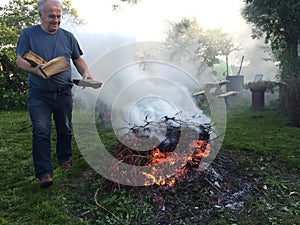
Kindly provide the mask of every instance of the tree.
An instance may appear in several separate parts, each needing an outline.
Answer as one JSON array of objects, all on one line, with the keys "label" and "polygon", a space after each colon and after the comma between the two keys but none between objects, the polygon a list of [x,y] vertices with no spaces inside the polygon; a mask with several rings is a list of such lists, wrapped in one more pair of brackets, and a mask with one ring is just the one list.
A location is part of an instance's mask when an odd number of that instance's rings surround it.
[{"label": "tree", "polygon": [[[0,109],[9,103],[19,106],[26,103],[24,95],[27,91],[27,87],[26,83],[27,77],[25,72],[16,67],[15,62],[16,57],[15,54],[15,50],[20,32],[24,28],[39,23],[39,19],[37,11],[37,0],[11,0],[4,7],[0,7],[0,79],[0,83],[1,87],[0,92]],[[78,18],[77,11],[71,7],[70,1],[63,1],[64,8],[63,9],[64,21],[73,24],[83,23],[83,21]],[[22,94],[15,100],[16,93]]]},{"label": "tree", "polygon": [[264,37],[266,43],[269,43],[276,58],[280,63],[281,75],[283,79],[288,76],[300,77],[299,68],[300,70],[300,61],[297,49],[300,37],[300,1],[298,0],[244,0],[246,5],[243,9],[242,14],[246,21],[253,25],[253,38],[260,38]]},{"label": "tree", "polygon": [[253,25],[254,25],[253,32],[253,38],[260,38],[264,37],[266,43],[269,43],[276,58],[280,63],[280,77],[284,83],[280,90],[280,105],[290,116],[291,121],[293,126],[300,126],[300,58],[298,54],[298,47],[300,43],[300,0],[244,0],[246,5],[243,9],[242,14],[246,21]]},{"label": "tree", "polygon": [[170,45],[173,50],[172,56],[181,55],[187,50],[190,51],[194,56],[193,60],[196,62],[203,62],[210,67],[211,67],[220,62],[217,56],[228,56],[232,51],[236,50],[229,34],[225,33],[220,29],[209,29],[205,30],[198,22],[195,18],[191,17],[192,18],[183,18],[179,23],[173,22],[169,22],[168,28],[166,32],[166,37],[165,41],[170,44]]}]

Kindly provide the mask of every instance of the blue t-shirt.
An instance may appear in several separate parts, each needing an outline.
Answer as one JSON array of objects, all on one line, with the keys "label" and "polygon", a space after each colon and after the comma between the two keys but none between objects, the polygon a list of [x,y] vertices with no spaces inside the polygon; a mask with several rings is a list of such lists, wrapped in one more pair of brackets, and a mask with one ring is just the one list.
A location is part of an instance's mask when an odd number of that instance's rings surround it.
[{"label": "blue t-shirt", "polygon": [[[71,60],[78,59],[83,53],[79,46],[78,42],[72,33],[61,28],[54,34],[48,34],[47,32],[43,31],[40,25],[36,25],[34,26],[23,29],[20,35],[17,46],[16,51],[15,51],[17,55],[22,56],[28,51],[31,50],[40,56],[47,61],[60,56],[64,56],[70,65]],[[71,69],[70,69],[61,73],[57,74],[46,80],[32,74],[28,73],[28,83],[31,87],[47,91],[54,91],[60,89],[66,88],[68,86],[72,86],[73,84],[71,80]]]}]

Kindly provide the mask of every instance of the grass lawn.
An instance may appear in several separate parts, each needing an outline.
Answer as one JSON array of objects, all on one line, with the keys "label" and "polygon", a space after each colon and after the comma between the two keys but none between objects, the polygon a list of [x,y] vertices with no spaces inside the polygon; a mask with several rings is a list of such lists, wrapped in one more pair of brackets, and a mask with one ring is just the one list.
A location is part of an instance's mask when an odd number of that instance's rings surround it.
[{"label": "grass lawn", "polygon": [[[0,151],[0,224],[31,224],[122,224],[250,224],[300,224],[300,179],[299,175],[300,163],[300,129],[289,126],[288,120],[268,105],[264,111],[255,111],[246,106],[237,107],[233,106],[228,113],[227,129],[223,145],[217,157],[216,162],[227,162],[227,170],[233,171],[231,177],[227,175],[228,184],[236,178],[246,177],[243,181],[251,183],[251,192],[244,200],[243,206],[236,209],[220,208],[214,206],[211,196],[214,185],[203,181],[199,178],[191,183],[183,183],[167,190],[160,190],[160,195],[164,196],[166,209],[157,212],[153,203],[153,192],[158,195],[158,189],[151,187],[124,187],[119,190],[111,191],[111,183],[94,172],[87,164],[81,155],[74,139],[73,165],[72,170],[66,173],[62,172],[58,165],[53,147],[54,184],[49,189],[41,189],[34,175],[31,152],[31,131],[28,111],[0,111],[1,133]],[[203,215],[197,214],[196,203],[203,207],[211,205],[213,210]],[[56,134],[53,129],[53,142]],[[20,131],[24,126],[29,128]],[[218,193],[221,197],[225,193]]]}]

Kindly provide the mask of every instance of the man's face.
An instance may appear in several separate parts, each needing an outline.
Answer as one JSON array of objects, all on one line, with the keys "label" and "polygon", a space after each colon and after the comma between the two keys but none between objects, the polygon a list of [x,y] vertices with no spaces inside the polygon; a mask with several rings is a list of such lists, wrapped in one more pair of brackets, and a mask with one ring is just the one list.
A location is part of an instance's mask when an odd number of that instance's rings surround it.
[{"label": "man's face", "polygon": [[44,8],[39,14],[40,18],[42,22],[41,25],[42,25],[42,29],[48,33],[53,33],[57,32],[58,29],[60,24],[62,14],[62,10],[60,5],[59,4],[49,1],[45,3]]}]

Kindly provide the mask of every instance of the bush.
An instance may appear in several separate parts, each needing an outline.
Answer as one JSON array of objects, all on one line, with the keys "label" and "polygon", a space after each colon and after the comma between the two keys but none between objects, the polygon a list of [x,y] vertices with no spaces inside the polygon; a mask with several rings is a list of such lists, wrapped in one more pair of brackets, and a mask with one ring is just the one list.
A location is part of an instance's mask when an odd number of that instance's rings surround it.
[{"label": "bush", "polygon": [[11,70],[9,71],[5,71],[0,69],[0,110],[15,110],[26,109],[27,107],[28,86],[27,83],[27,76],[25,72],[20,72]]},{"label": "bush", "polygon": [[27,107],[27,96],[28,96],[27,92],[22,92],[24,93],[14,91],[12,90],[8,90],[2,91],[1,89],[0,96],[0,110],[19,110],[26,109]]}]

